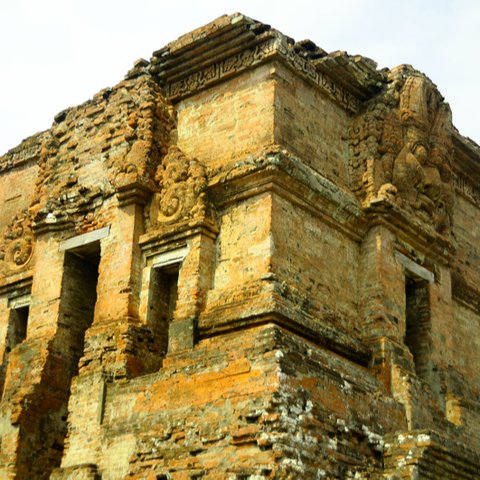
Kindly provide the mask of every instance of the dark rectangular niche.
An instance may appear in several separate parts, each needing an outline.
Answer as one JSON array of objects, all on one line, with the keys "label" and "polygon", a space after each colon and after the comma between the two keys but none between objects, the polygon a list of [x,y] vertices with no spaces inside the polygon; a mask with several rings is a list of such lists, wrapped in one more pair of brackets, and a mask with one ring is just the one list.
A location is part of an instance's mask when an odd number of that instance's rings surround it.
[{"label": "dark rectangular niche", "polygon": [[431,338],[431,320],[429,299],[428,282],[414,275],[406,276],[405,292],[406,304],[406,328],[404,342],[412,354],[415,366],[415,371],[420,378],[427,380],[430,372]]}]

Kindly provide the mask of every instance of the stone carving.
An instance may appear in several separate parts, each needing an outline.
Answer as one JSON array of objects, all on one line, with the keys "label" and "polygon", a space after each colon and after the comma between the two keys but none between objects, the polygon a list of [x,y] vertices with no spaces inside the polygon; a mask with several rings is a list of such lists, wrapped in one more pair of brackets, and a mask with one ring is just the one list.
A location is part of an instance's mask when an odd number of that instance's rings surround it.
[{"label": "stone carving", "polygon": [[33,249],[33,236],[31,220],[27,210],[25,210],[13,217],[12,221],[6,228],[3,238],[3,244],[0,248],[0,260],[7,269],[16,269],[25,266],[29,261],[32,255]]},{"label": "stone carving", "polygon": [[453,176],[453,182],[456,190],[469,199],[474,205],[480,204],[480,189],[468,178],[462,175],[457,174]]},{"label": "stone carving", "polygon": [[44,133],[39,133],[24,140],[21,144],[5,153],[4,155],[0,155],[0,172],[3,172],[12,168],[14,168],[28,162],[37,161],[40,153],[40,150]]},{"label": "stone carving", "polygon": [[297,53],[291,44],[284,37],[278,40],[278,51],[296,70],[301,72],[320,87],[333,99],[352,112],[357,112],[360,107],[360,101],[352,94],[344,89],[329,76],[322,72],[316,67],[315,63]]},{"label": "stone carving", "polygon": [[171,99],[187,96],[202,88],[231,75],[242,71],[264,60],[271,55],[279,54],[293,67],[318,85],[331,97],[352,112],[358,112],[360,101],[352,94],[344,89],[330,77],[317,69],[314,63],[298,54],[288,40],[281,35],[277,35],[250,48],[245,49],[221,61],[193,73],[182,79],[166,85],[167,96]]},{"label": "stone carving", "polygon": [[167,86],[168,97],[175,98],[189,94],[220,79],[243,70],[248,67],[261,60],[267,55],[274,51],[276,43],[275,38],[259,44],[251,48],[246,49],[234,55],[214,64],[195,72],[192,74]]},{"label": "stone carving", "polygon": [[157,227],[191,219],[205,219],[207,215],[207,201],[206,197],[207,175],[205,167],[196,159],[188,159],[182,151],[175,146],[171,146],[167,154],[158,168],[155,177],[160,186],[160,191],[154,194],[150,208],[150,219],[152,226]]},{"label": "stone carving", "polygon": [[383,92],[368,103],[364,112],[354,121],[350,137],[352,155],[350,163],[354,190],[362,197],[365,205],[369,205],[373,200],[387,199],[407,210],[414,211],[416,215],[424,221],[433,225],[436,230],[442,233],[449,229],[453,200],[453,184],[451,166],[451,158],[453,149],[451,135],[452,129],[450,108],[444,101],[434,84],[426,77],[409,66],[401,66],[389,73],[389,83]]}]

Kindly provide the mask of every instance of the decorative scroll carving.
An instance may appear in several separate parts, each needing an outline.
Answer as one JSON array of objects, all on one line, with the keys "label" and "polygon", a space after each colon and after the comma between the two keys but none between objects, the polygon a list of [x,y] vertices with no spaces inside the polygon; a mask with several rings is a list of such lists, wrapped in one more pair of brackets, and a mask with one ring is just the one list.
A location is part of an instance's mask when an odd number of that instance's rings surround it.
[{"label": "decorative scroll carving", "polygon": [[373,201],[387,198],[401,207],[412,212],[424,221],[433,225],[437,231],[444,233],[450,226],[454,192],[451,167],[451,161],[453,149],[451,133],[452,129],[450,108],[444,101],[434,84],[426,77],[409,66],[402,66],[390,71],[388,88],[368,103],[364,112],[354,121],[350,137],[352,155],[350,164],[353,180],[353,188],[363,199],[366,206]]},{"label": "decorative scroll carving", "polygon": [[11,270],[22,268],[28,263],[31,258],[33,250],[33,236],[31,219],[26,209],[22,213],[18,214],[13,218],[11,223],[6,228],[3,237],[2,245],[0,248],[0,258],[2,269]]},{"label": "decorative scroll carving", "polygon": [[282,55],[296,70],[301,72],[308,78],[319,86],[336,101],[352,112],[357,112],[360,107],[360,101],[352,94],[344,89],[329,76],[317,69],[314,63],[308,59],[298,55],[285,38],[279,40],[278,45],[278,50]]},{"label": "decorative scroll carving", "polygon": [[21,144],[5,153],[6,154],[0,156],[0,172],[15,168],[25,163],[30,162],[37,161],[39,156],[42,140],[44,133],[39,133],[24,140]]},{"label": "decorative scroll carving", "polygon": [[175,98],[189,94],[224,77],[241,71],[259,61],[275,50],[276,39],[270,39],[251,48],[243,50],[240,52],[219,62],[202,69],[182,79],[168,85],[167,92],[167,96],[171,98]]},{"label": "decorative scroll carving", "polygon": [[229,57],[214,64],[210,65],[166,86],[167,96],[172,99],[189,95],[202,88],[256,64],[275,54],[279,54],[294,68],[306,76],[320,87],[335,100],[352,112],[358,112],[360,101],[352,94],[333,81],[331,77],[318,70],[312,62],[296,53],[285,37],[280,35],[262,42],[250,48],[245,49]]},{"label": "decorative scroll carving", "polygon": [[150,207],[150,220],[153,227],[161,227],[184,221],[196,219],[206,219],[209,211],[206,194],[207,182],[207,175],[205,167],[196,159],[188,159],[182,151],[175,146],[171,146],[167,154],[158,168],[155,177],[160,186],[160,191],[154,195]]},{"label": "decorative scroll carving", "polygon": [[477,205],[480,204],[480,190],[473,182],[461,175],[457,175],[459,174],[453,176],[454,185],[457,191],[466,197],[472,202]]}]

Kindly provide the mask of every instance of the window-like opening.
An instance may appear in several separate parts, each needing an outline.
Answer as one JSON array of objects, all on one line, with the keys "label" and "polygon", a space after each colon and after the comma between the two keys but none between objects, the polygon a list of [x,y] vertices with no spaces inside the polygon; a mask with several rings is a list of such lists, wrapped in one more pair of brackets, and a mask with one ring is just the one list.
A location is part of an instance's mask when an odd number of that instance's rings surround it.
[{"label": "window-like opening", "polygon": [[[84,340],[86,330],[93,322],[100,255],[99,241],[74,249],[65,251],[63,267],[58,323],[54,339],[50,346],[45,371],[50,372],[48,382],[42,384],[39,388],[43,388],[35,400],[35,411],[43,411],[45,416],[32,419],[29,425],[30,431],[25,434],[22,442],[31,446],[27,448],[18,447],[21,451],[18,462],[22,469],[21,478],[26,478],[24,471],[29,473],[28,478],[48,478],[52,469],[60,465],[67,431],[67,418],[65,414],[69,401],[72,378],[78,374],[79,361],[84,351]],[[29,454],[32,450],[36,452],[34,462]],[[48,418],[48,429],[44,425],[44,418]]]},{"label": "window-like opening", "polygon": [[84,349],[84,338],[86,329],[92,324],[97,296],[98,269],[100,260],[100,246],[99,241],[65,252],[60,321],[59,326],[62,332],[63,342],[63,354],[67,357],[72,376],[78,372],[78,363]]},{"label": "window-like opening", "polygon": [[72,378],[78,374],[80,359],[84,352],[85,332],[92,323],[97,296],[98,273],[100,260],[100,240],[88,242],[88,238],[98,237],[91,235],[64,242],[59,252],[64,252],[64,257],[57,325],[54,337],[48,346],[48,352],[43,369],[46,373],[37,387],[37,392],[28,408],[33,412],[42,412],[42,415],[31,415],[28,421],[28,428],[23,430],[18,443],[17,472],[19,478],[49,478],[52,470],[60,465],[63,453],[64,441],[67,431],[67,419],[68,403],[70,395]]},{"label": "window-like opening", "polygon": [[5,377],[9,362],[9,355],[12,350],[26,339],[28,324],[29,311],[30,293],[9,299],[9,307],[10,311],[8,321],[3,358],[0,358],[0,400],[3,395]]},{"label": "window-like opening", "polygon": [[10,352],[14,347],[22,342],[26,338],[28,322],[29,312],[29,308],[28,304],[23,306],[10,309],[10,316],[7,335],[6,348],[6,353]]},{"label": "window-like opening", "polygon": [[169,325],[174,317],[176,307],[178,291],[178,280],[180,264],[168,265],[170,266],[152,268],[152,272],[150,288],[148,316],[148,320],[157,342],[161,354],[166,354],[168,346],[168,335]]},{"label": "window-like opening", "polygon": [[413,357],[416,372],[419,377],[427,379],[429,372],[431,341],[431,325],[430,310],[428,290],[428,282],[418,277],[412,275],[406,277],[405,293],[406,299],[406,325],[404,342],[409,349]]}]

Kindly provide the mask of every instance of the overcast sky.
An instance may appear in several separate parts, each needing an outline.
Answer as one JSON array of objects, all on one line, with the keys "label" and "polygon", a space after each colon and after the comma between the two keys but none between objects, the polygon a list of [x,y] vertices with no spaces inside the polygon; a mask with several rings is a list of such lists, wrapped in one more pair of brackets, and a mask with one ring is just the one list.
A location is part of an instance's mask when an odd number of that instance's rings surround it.
[{"label": "overcast sky", "polygon": [[279,0],[275,1],[257,0],[169,0],[0,0],[0,155],[15,146],[24,138],[50,127],[55,114],[64,108],[84,102],[101,89],[119,82],[138,57],[150,59],[151,53],[177,37],[226,13],[240,12],[268,24],[297,40],[308,38],[327,51],[342,50],[371,57],[382,67],[391,67],[407,62],[430,76],[452,107],[454,123],[461,133],[480,143],[480,97],[477,87],[480,77],[480,0]]}]

